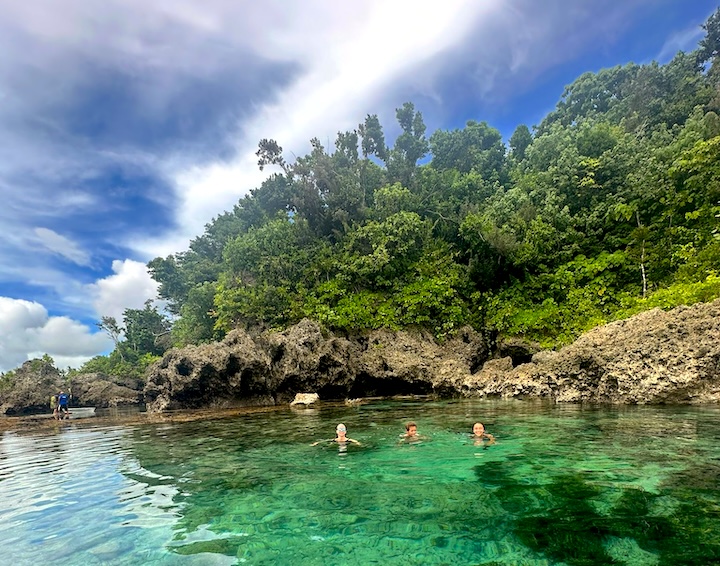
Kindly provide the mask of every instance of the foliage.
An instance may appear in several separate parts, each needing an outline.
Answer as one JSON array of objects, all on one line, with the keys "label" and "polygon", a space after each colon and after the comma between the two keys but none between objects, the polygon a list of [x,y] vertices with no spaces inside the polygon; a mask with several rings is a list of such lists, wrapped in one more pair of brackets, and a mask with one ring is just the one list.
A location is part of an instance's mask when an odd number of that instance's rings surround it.
[{"label": "foliage", "polygon": [[[716,278],[720,251],[720,133],[717,57],[718,11],[704,26],[706,35],[695,53],[678,53],[669,63],[631,64],[583,74],[566,88],[557,105],[533,131],[519,124],[505,148],[500,133],[486,122],[468,121],[464,128],[427,134],[422,115],[409,101],[395,110],[399,134],[390,148],[377,115],[369,115],[354,129],[338,133],[330,149],[314,138],[309,153],[289,161],[276,140],[261,139],[257,154],[260,167],[272,169],[268,178],[227,212],[220,213],[184,252],[151,261],[148,265],[173,318],[172,342],[181,345],[217,339],[236,326],[282,328],[308,316],[340,331],[423,326],[441,336],[466,323],[537,339],[550,346],[567,342],[594,326],[654,306],[667,307],[720,296]],[[134,312],[128,319],[143,319],[137,332],[133,328],[115,347],[119,361],[141,352],[157,355],[149,338],[151,313]]]}]

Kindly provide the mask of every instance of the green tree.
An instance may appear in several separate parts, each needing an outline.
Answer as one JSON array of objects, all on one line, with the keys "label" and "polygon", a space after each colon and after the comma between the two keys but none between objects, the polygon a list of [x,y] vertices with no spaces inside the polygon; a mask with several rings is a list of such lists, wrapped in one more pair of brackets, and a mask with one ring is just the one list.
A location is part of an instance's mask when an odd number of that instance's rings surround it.
[{"label": "green tree", "polygon": [[509,144],[513,158],[518,162],[524,160],[526,151],[532,142],[533,138],[529,129],[525,124],[520,124],[514,131],[509,141]]},{"label": "green tree", "polygon": [[403,186],[411,187],[417,163],[422,158],[426,155],[429,149],[428,141],[425,136],[426,128],[421,113],[415,110],[414,104],[406,101],[401,108],[396,109],[396,117],[402,130],[401,134],[397,137],[393,148],[389,153],[387,165],[388,173],[392,181],[399,181]]},{"label": "green tree", "polygon": [[471,120],[467,122],[466,127],[461,130],[446,131],[438,130],[431,135],[429,143],[433,157],[431,162],[431,166],[438,169],[455,169],[463,173],[468,173],[473,170],[477,171],[484,179],[494,181],[504,181],[505,149],[500,132],[484,122],[479,123]]}]

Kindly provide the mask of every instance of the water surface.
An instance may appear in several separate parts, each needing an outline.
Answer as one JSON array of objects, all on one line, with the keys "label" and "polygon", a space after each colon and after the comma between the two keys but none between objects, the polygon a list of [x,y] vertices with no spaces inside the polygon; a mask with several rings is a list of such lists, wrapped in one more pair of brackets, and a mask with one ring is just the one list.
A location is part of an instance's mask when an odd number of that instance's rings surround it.
[{"label": "water surface", "polygon": [[[632,565],[706,565],[720,562],[720,410],[716,407],[590,407],[512,402],[464,401],[382,401],[357,406],[325,405],[315,409],[284,408],[192,422],[118,425],[102,420],[52,424],[40,431],[10,430],[0,438],[0,538],[8,565],[35,565],[52,557],[65,565],[399,564],[406,565],[460,564],[553,565],[627,564]],[[315,440],[332,437],[339,421],[362,446],[310,445]],[[477,445],[467,437],[477,419],[498,439],[496,445]],[[426,440],[412,445],[397,442],[406,420],[415,420]]]}]

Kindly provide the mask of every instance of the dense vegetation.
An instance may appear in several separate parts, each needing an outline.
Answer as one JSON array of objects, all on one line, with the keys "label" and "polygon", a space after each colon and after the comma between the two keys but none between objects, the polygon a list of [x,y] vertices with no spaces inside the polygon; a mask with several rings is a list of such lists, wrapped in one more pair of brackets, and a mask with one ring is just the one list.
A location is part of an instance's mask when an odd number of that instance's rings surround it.
[{"label": "dense vegetation", "polygon": [[[720,297],[720,62],[720,8],[703,26],[707,33],[694,53],[678,53],[668,64],[626,65],[583,75],[566,88],[555,110],[532,130],[520,124],[505,147],[500,133],[485,122],[469,121],[463,129],[433,132],[428,138],[421,113],[409,102],[395,112],[401,133],[389,148],[377,116],[370,115],[353,131],[339,132],[332,149],[313,138],[310,153],[287,162],[276,140],[259,141],[258,165],[271,171],[267,179],[232,208],[213,219],[185,251],[148,263],[173,318],[170,340],[178,346],[219,339],[232,328],[282,328],[309,316],[335,331],[352,333],[374,328],[426,327],[442,337],[463,325],[497,329],[501,334],[523,336],[551,346],[567,343],[591,327],[656,306],[666,308]],[[144,311],[134,311],[124,328],[106,319],[100,325],[118,339],[110,359],[94,358],[83,370],[122,371],[163,352],[156,339],[170,328],[168,321],[148,305]]]},{"label": "dense vegetation", "polygon": [[313,138],[311,152],[289,163],[274,139],[259,142],[259,166],[273,172],[232,209],[217,216],[184,252],[151,261],[149,266],[176,320],[171,334],[178,345],[217,339],[234,327],[284,327],[308,316],[337,331],[355,332],[373,328],[430,327],[439,337],[464,324],[493,327],[507,335],[521,335],[552,345],[567,342],[593,326],[655,306],[667,307],[720,297],[718,217],[720,213],[720,67],[717,63],[720,10],[704,25],[707,33],[695,53],[679,53],[668,64],[626,65],[583,75],[567,87],[556,108],[533,130],[519,125],[505,147],[500,133],[485,122],[469,121],[463,130],[437,131],[427,137],[422,115],[408,102],[396,111],[401,133],[389,148],[377,116],[369,115],[355,131],[339,132],[332,151]]}]

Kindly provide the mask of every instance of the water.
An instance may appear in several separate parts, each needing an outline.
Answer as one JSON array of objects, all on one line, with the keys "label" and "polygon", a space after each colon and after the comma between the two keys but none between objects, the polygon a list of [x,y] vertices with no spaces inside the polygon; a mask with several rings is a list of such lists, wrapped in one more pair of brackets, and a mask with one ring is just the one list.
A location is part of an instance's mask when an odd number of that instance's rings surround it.
[{"label": "water", "polygon": [[[468,401],[446,402],[398,401],[292,410],[288,408],[184,423],[120,425],[101,419],[47,425],[40,431],[5,431],[0,442],[0,541],[0,564],[35,565],[53,558],[65,565],[233,565],[237,564],[528,565],[703,565],[720,563],[720,407],[587,407],[507,402]],[[315,440],[332,437],[338,421],[348,425],[348,436],[362,442],[362,446],[308,445]],[[397,444],[405,421],[412,419],[430,440],[415,444]],[[477,446],[466,437],[476,419],[497,437],[497,444]]]}]

